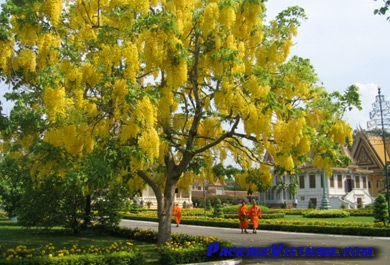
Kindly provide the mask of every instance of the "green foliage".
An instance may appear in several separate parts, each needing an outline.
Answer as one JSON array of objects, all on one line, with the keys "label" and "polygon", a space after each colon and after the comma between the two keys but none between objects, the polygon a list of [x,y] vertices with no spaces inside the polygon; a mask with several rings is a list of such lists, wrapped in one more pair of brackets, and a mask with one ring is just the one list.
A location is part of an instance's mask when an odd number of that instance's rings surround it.
[{"label": "green foliage", "polygon": [[85,198],[80,190],[74,185],[68,186],[64,185],[59,179],[52,178],[39,184],[39,188],[29,179],[25,179],[25,185],[26,191],[20,202],[18,209],[18,220],[21,225],[29,228],[34,227],[50,228],[56,226],[64,226],[69,228],[75,232],[79,231],[81,222],[84,216],[83,211],[85,207]]},{"label": "green foliage", "polygon": [[[383,15],[384,15],[388,12],[390,5],[390,0],[383,0],[384,4],[383,6],[379,8],[374,10],[374,14]],[[390,21],[390,16],[386,18],[386,19]],[[373,0],[376,1],[378,0]]]},{"label": "green foliage", "polygon": [[350,215],[348,212],[340,210],[314,210],[304,214],[304,217],[311,218],[344,218],[350,216]]},{"label": "green foliage", "polygon": [[0,203],[4,208],[5,212],[7,213],[8,217],[15,217],[17,214],[16,210],[24,192],[24,190],[22,186],[23,182],[23,178],[25,177],[25,172],[21,169],[16,160],[8,157],[4,157],[0,164]]},{"label": "green foliage", "polygon": [[216,217],[223,218],[224,216],[224,212],[223,212],[221,200],[218,199],[216,204],[214,205],[214,209],[213,216]]},{"label": "green foliage", "polygon": [[387,203],[385,197],[381,194],[379,194],[375,200],[373,213],[374,213],[375,222],[383,222],[384,226],[386,223],[386,221],[388,217],[388,212]]},{"label": "green foliage", "polygon": [[211,201],[209,200],[207,200],[206,207],[206,209],[207,211],[212,209]]},{"label": "green foliage", "polygon": [[[18,209],[18,220],[22,226],[29,227],[35,227],[50,228],[56,226],[64,226],[70,229],[75,233],[80,232],[85,215],[86,199],[82,191],[76,184],[66,183],[57,178],[50,178],[40,184],[39,188],[29,179],[25,180],[25,187],[26,191],[20,202]],[[113,185],[110,190],[100,190],[95,192],[91,197],[92,202],[91,207],[91,216],[88,217],[98,223],[111,226],[119,224],[122,216],[118,213],[124,208],[125,202],[123,199],[127,193],[125,187],[118,185]]]}]

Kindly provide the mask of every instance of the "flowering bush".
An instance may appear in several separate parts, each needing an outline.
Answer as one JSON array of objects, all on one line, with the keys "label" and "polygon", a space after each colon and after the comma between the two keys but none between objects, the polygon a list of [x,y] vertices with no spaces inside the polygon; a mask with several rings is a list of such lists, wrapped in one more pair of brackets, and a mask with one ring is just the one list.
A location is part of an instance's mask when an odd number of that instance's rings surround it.
[{"label": "flowering bush", "polygon": [[[170,243],[157,247],[157,249],[160,254],[160,264],[168,265],[209,261],[212,260],[218,260],[222,258],[218,257],[208,257],[204,254],[207,253],[207,244],[214,242],[220,242],[221,246],[228,247],[233,247],[233,244],[221,240],[215,237],[209,236],[194,236],[183,233],[172,233],[172,239]],[[104,227],[105,231],[111,235],[136,240],[154,243],[157,241],[157,232],[149,229],[129,228],[121,228],[117,227],[111,228]]]},{"label": "flowering bush", "polygon": [[[144,257],[142,253],[138,251],[138,249],[134,247],[131,241],[125,240],[127,241],[120,241],[112,243],[110,246],[104,247],[99,247],[91,245],[87,247],[75,244],[68,248],[57,249],[52,243],[50,243],[38,248],[30,248],[24,245],[20,245],[14,248],[9,248],[4,244],[0,245],[0,264],[17,264],[19,260],[21,264],[27,264],[31,261],[31,264],[59,264],[57,259],[68,259],[75,260],[72,264],[90,264],[95,263],[90,259],[99,259],[99,264],[141,264],[138,262],[144,262]],[[62,264],[70,264],[70,262],[61,263]]]}]

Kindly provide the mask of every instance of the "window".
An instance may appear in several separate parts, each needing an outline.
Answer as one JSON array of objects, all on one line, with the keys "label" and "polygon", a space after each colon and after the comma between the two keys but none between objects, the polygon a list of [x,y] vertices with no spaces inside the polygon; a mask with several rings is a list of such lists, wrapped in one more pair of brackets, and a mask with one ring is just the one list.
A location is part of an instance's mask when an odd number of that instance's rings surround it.
[{"label": "window", "polygon": [[299,176],[299,187],[300,189],[304,189],[305,187],[305,182],[304,184],[305,180],[304,176],[300,175],[302,176]]},{"label": "window", "polygon": [[342,188],[342,175],[338,175],[337,178],[338,185],[337,186],[338,188]]},{"label": "window", "polygon": [[314,175],[309,175],[309,187],[312,188],[316,188],[316,176]]},{"label": "window", "polygon": [[334,177],[333,175],[330,179],[330,187],[333,188],[334,188]]},{"label": "window", "polygon": [[365,189],[367,189],[366,177],[362,177],[363,187]]},{"label": "window", "polygon": [[360,188],[360,177],[359,176],[355,176],[355,180],[356,184],[355,183],[356,187],[356,188]]},{"label": "window", "polygon": [[302,195],[300,199],[302,200],[300,201],[305,201],[305,197],[303,196]]},{"label": "window", "polygon": [[274,191],[270,190],[266,193],[267,200],[274,200]]},{"label": "window", "polygon": [[351,192],[354,187],[354,182],[350,175],[347,175],[346,178],[345,183],[345,187],[344,187],[346,192]]}]

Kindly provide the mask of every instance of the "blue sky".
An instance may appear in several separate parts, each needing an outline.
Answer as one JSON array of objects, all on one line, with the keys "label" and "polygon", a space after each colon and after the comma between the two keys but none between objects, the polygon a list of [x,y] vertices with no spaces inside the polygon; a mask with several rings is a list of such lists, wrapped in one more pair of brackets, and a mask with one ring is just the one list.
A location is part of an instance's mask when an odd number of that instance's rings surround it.
[{"label": "blue sky", "polygon": [[[269,20],[282,10],[289,6],[298,5],[305,9],[308,20],[304,21],[295,40],[295,44],[291,53],[309,59],[315,68],[319,77],[328,91],[343,91],[349,86],[353,84],[359,85],[363,107],[362,111],[354,110],[346,115],[345,119],[355,128],[360,125],[364,130],[369,117],[369,112],[372,108],[372,104],[375,100],[378,85],[388,101],[390,97],[390,48],[390,24],[385,17],[372,14],[374,9],[380,7],[382,1],[366,0],[328,0],[324,1],[306,0],[268,0],[267,7],[267,16]],[[6,88],[5,84],[0,84],[1,95]],[[9,105],[5,104],[4,108],[9,111]],[[0,0],[1,4],[5,0]]]}]

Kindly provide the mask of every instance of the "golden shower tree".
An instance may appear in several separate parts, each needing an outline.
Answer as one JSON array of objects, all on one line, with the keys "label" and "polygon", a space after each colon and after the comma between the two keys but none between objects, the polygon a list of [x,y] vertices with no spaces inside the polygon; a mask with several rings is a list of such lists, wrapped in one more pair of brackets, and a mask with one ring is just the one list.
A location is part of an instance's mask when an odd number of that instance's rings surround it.
[{"label": "golden shower tree", "polygon": [[[141,190],[146,183],[154,190],[158,201],[159,231],[158,244],[170,241],[173,199],[177,187],[187,188],[196,179],[204,180],[212,176],[212,167],[217,164],[230,163],[243,169],[236,177],[241,186],[250,188],[246,182],[247,172],[259,172],[255,175],[265,183],[272,181],[271,166],[276,166],[292,174],[297,167],[310,160],[314,165],[329,171],[332,165],[348,162],[339,149],[351,135],[351,128],[341,117],[347,108],[361,104],[355,86],[348,88],[344,94],[330,93],[317,84],[318,80],[309,60],[296,57],[287,58],[300,22],[306,16],[300,7],[292,7],[282,12],[269,23],[265,23],[265,3],[261,0],[42,0],[12,0],[5,3],[1,17],[0,40],[0,69],[2,78],[13,89],[5,96],[15,103],[14,114],[2,124],[3,149],[15,157],[29,157],[34,161],[29,168],[32,179],[44,179],[47,174],[67,178],[69,172],[83,166],[86,160],[95,153],[109,154],[112,168],[110,181],[127,185],[131,191]],[[50,147],[60,150],[55,157],[41,150]],[[86,194],[95,188],[92,180],[85,190]],[[265,152],[273,159],[264,161]]]}]

